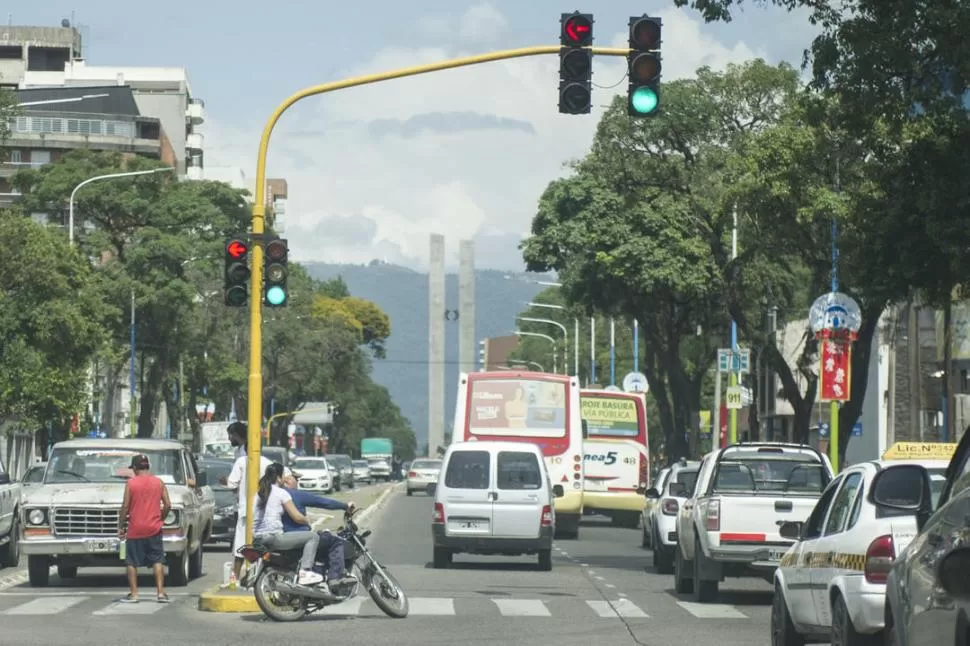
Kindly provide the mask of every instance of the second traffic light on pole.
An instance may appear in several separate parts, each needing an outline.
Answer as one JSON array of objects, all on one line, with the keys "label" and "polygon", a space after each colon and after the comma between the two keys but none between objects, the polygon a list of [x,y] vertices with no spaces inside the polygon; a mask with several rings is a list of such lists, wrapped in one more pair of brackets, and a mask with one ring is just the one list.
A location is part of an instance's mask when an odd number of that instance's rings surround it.
[{"label": "second traffic light on pole", "polygon": [[628,115],[639,117],[650,117],[659,114],[660,95],[659,90],[661,71],[661,18],[645,16],[631,17],[629,23],[629,47],[631,51],[628,55],[629,77],[628,104]]},{"label": "second traffic light on pole", "polygon": [[288,303],[288,242],[283,239],[277,238],[267,242],[264,250],[265,256],[264,277],[264,304],[268,307],[285,307]]},{"label": "second traffic light on pole", "polygon": [[247,304],[248,296],[247,284],[250,277],[250,270],[248,265],[249,251],[249,244],[241,239],[233,239],[227,242],[225,249],[224,294],[225,305],[229,307],[242,307]]},{"label": "second traffic light on pole", "polygon": [[592,54],[589,48],[593,42],[593,15],[575,12],[561,15],[560,44],[559,112],[565,114],[588,114],[591,110],[591,88]]}]

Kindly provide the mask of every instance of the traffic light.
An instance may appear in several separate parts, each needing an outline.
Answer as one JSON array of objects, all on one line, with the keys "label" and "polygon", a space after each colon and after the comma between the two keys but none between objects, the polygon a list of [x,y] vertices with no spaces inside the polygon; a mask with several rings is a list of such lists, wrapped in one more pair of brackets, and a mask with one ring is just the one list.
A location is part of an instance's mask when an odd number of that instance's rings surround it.
[{"label": "traffic light", "polygon": [[265,247],[264,296],[264,302],[269,307],[282,307],[288,304],[288,289],[287,285],[288,271],[288,245],[286,240],[277,238],[267,242]]},{"label": "traffic light", "polygon": [[559,112],[563,114],[588,114],[591,110],[591,88],[592,54],[589,49],[583,49],[591,46],[593,41],[593,15],[575,12],[561,15],[560,56]]},{"label": "traffic light", "polygon": [[656,116],[659,112],[659,90],[661,71],[661,19],[644,15],[640,17],[630,17],[629,47],[631,51],[628,55],[629,78],[628,111],[629,116],[645,117]]},{"label": "traffic light", "polygon": [[224,295],[225,304],[230,307],[242,307],[246,305],[248,295],[247,282],[250,276],[250,271],[248,266],[249,246],[245,241],[238,239],[233,239],[226,243],[225,252]]}]

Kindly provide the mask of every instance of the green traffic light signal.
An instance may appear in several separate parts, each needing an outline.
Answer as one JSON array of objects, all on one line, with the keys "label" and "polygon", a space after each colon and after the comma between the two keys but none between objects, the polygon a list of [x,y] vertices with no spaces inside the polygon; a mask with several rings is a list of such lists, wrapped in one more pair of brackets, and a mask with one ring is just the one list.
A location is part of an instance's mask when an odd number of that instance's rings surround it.
[{"label": "green traffic light signal", "polygon": [[286,301],[287,293],[282,287],[274,285],[269,288],[266,292],[266,300],[269,305],[276,306],[283,305]]},{"label": "green traffic light signal", "polygon": [[631,108],[637,115],[648,115],[654,112],[658,108],[659,100],[656,90],[652,87],[642,86],[635,89],[631,96],[630,103]]}]

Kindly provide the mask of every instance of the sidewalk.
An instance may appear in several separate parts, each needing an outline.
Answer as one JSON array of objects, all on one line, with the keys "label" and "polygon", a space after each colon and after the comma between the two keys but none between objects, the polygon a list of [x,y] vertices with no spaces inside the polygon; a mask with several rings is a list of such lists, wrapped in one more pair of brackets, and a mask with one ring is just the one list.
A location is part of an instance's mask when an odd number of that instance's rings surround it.
[{"label": "sidewalk", "polygon": [[[211,612],[232,613],[261,613],[251,590],[243,589],[230,590],[217,585],[200,595],[199,602],[199,610]],[[346,502],[353,501],[363,510],[357,514],[356,522],[361,526],[372,520],[379,510],[385,506],[393,491],[401,489],[402,483],[383,484],[337,493],[325,496]],[[315,531],[328,529],[335,530],[343,524],[343,513],[338,510],[332,511],[328,510],[308,509],[307,514]]]}]

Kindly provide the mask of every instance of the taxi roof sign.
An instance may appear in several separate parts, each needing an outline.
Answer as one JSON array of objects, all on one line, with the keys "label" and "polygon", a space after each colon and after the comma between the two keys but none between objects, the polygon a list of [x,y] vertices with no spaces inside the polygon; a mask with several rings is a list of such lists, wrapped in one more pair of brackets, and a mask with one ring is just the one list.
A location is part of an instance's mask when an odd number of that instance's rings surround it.
[{"label": "taxi roof sign", "polygon": [[897,442],[882,455],[882,460],[939,460],[950,461],[957,447],[957,443],[931,443],[909,442]]}]

